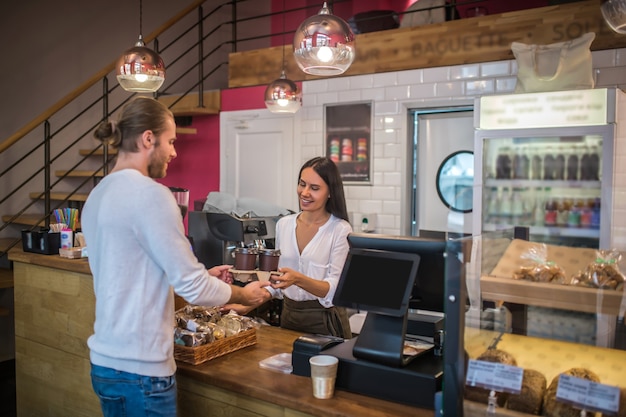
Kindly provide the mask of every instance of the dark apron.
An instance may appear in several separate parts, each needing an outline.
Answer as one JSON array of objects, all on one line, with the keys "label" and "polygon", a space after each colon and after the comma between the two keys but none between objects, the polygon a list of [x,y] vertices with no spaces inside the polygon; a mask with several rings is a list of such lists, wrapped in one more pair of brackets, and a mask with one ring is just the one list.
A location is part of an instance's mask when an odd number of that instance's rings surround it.
[{"label": "dark apron", "polygon": [[306,333],[330,335],[347,339],[352,337],[352,335],[346,310],[341,307],[336,307],[324,308],[317,300],[295,301],[284,296],[283,307],[280,320],[280,327]]}]

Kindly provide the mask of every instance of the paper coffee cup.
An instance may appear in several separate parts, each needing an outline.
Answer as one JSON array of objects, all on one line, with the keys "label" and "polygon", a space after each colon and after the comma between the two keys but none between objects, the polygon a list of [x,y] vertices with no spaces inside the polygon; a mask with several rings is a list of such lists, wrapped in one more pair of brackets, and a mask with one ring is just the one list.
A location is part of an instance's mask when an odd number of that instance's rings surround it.
[{"label": "paper coffee cup", "polygon": [[62,248],[72,248],[73,246],[73,231],[68,229],[69,230],[62,230],[60,236],[61,249]]},{"label": "paper coffee cup", "polygon": [[320,399],[327,399],[333,397],[338,364],[338,360],[336,357],[328,355],[317,355],[309,358],[313,391],[314,397]]}]

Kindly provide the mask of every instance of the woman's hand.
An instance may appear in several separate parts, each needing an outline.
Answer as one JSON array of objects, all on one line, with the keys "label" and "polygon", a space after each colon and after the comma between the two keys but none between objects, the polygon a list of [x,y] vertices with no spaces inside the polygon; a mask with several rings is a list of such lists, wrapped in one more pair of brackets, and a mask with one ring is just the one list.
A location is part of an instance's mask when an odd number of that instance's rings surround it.
[{"label": "woman's hand", "polygon": [[271,287],[275,289],[284,289],[289,287],[293,285],[298,285],[298,281],[302,274],[290,268],[284,267],[279,269],[280,275],[270,275],[270,279]]},{"label": "woman's hand", "polygon": [[216,266],[208,269],[208,273],[229,284],[233,284],[233,274],[229,271],[234,266],[230,265],[222,265]]}]

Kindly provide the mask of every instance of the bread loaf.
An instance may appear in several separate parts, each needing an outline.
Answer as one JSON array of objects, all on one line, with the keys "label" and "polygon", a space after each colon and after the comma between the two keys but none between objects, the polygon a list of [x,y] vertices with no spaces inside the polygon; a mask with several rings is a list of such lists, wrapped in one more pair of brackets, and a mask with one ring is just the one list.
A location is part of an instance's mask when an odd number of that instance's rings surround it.
[{"label": "bread loaf", "polygon": [[506,404],[506,408],[517,411],[523,412],[529,414],[539,415],[541,412],[543,400],[546,390],[547,382],[546,378],[541,372],[530,369],[525,369],[523,375],[522,386],[520,394],[509,394],[509,396]]},{"label": "bread loaf", "polygon": [[[501,363],[506,365],[517,366],[517,362],[513,356],[507,352],[496,349],[489,349],[475,359],[490,362]],[[464,395],[466,399],[482,403],[487,404],[490,390],[478,387],[466,386]],[[500,407],[504,406],[508,396],[508,393],[497,393],[497,402]]]},{"label": "bread loaf", "polygon": [[[544,398],[544,406],[543,415],[547,417],[580,417],[580,409],[574,408],[573,406],[556,400],[556,394],[560,375],[556,375],[552,380],[546,391]],[[600,379],[596,374],[589,370],[584,368],[573,368],[561,373],[564,374],[600,383]],[[597,414],[587,413],[588,416]]]}]

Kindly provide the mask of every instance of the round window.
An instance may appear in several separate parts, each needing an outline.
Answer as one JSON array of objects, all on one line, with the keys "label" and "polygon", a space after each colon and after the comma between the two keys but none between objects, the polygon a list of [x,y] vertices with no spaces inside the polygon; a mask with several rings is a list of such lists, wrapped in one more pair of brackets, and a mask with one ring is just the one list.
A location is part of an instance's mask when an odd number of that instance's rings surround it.
[{"label": "round window", "polygon": [[471,212],[473,207],[473,189],[474,167],[474,156],[472,151],[457,151],[447,156],[438,168],[436,180],[437,192],[444,205],[453,211],[465,213]]}]

